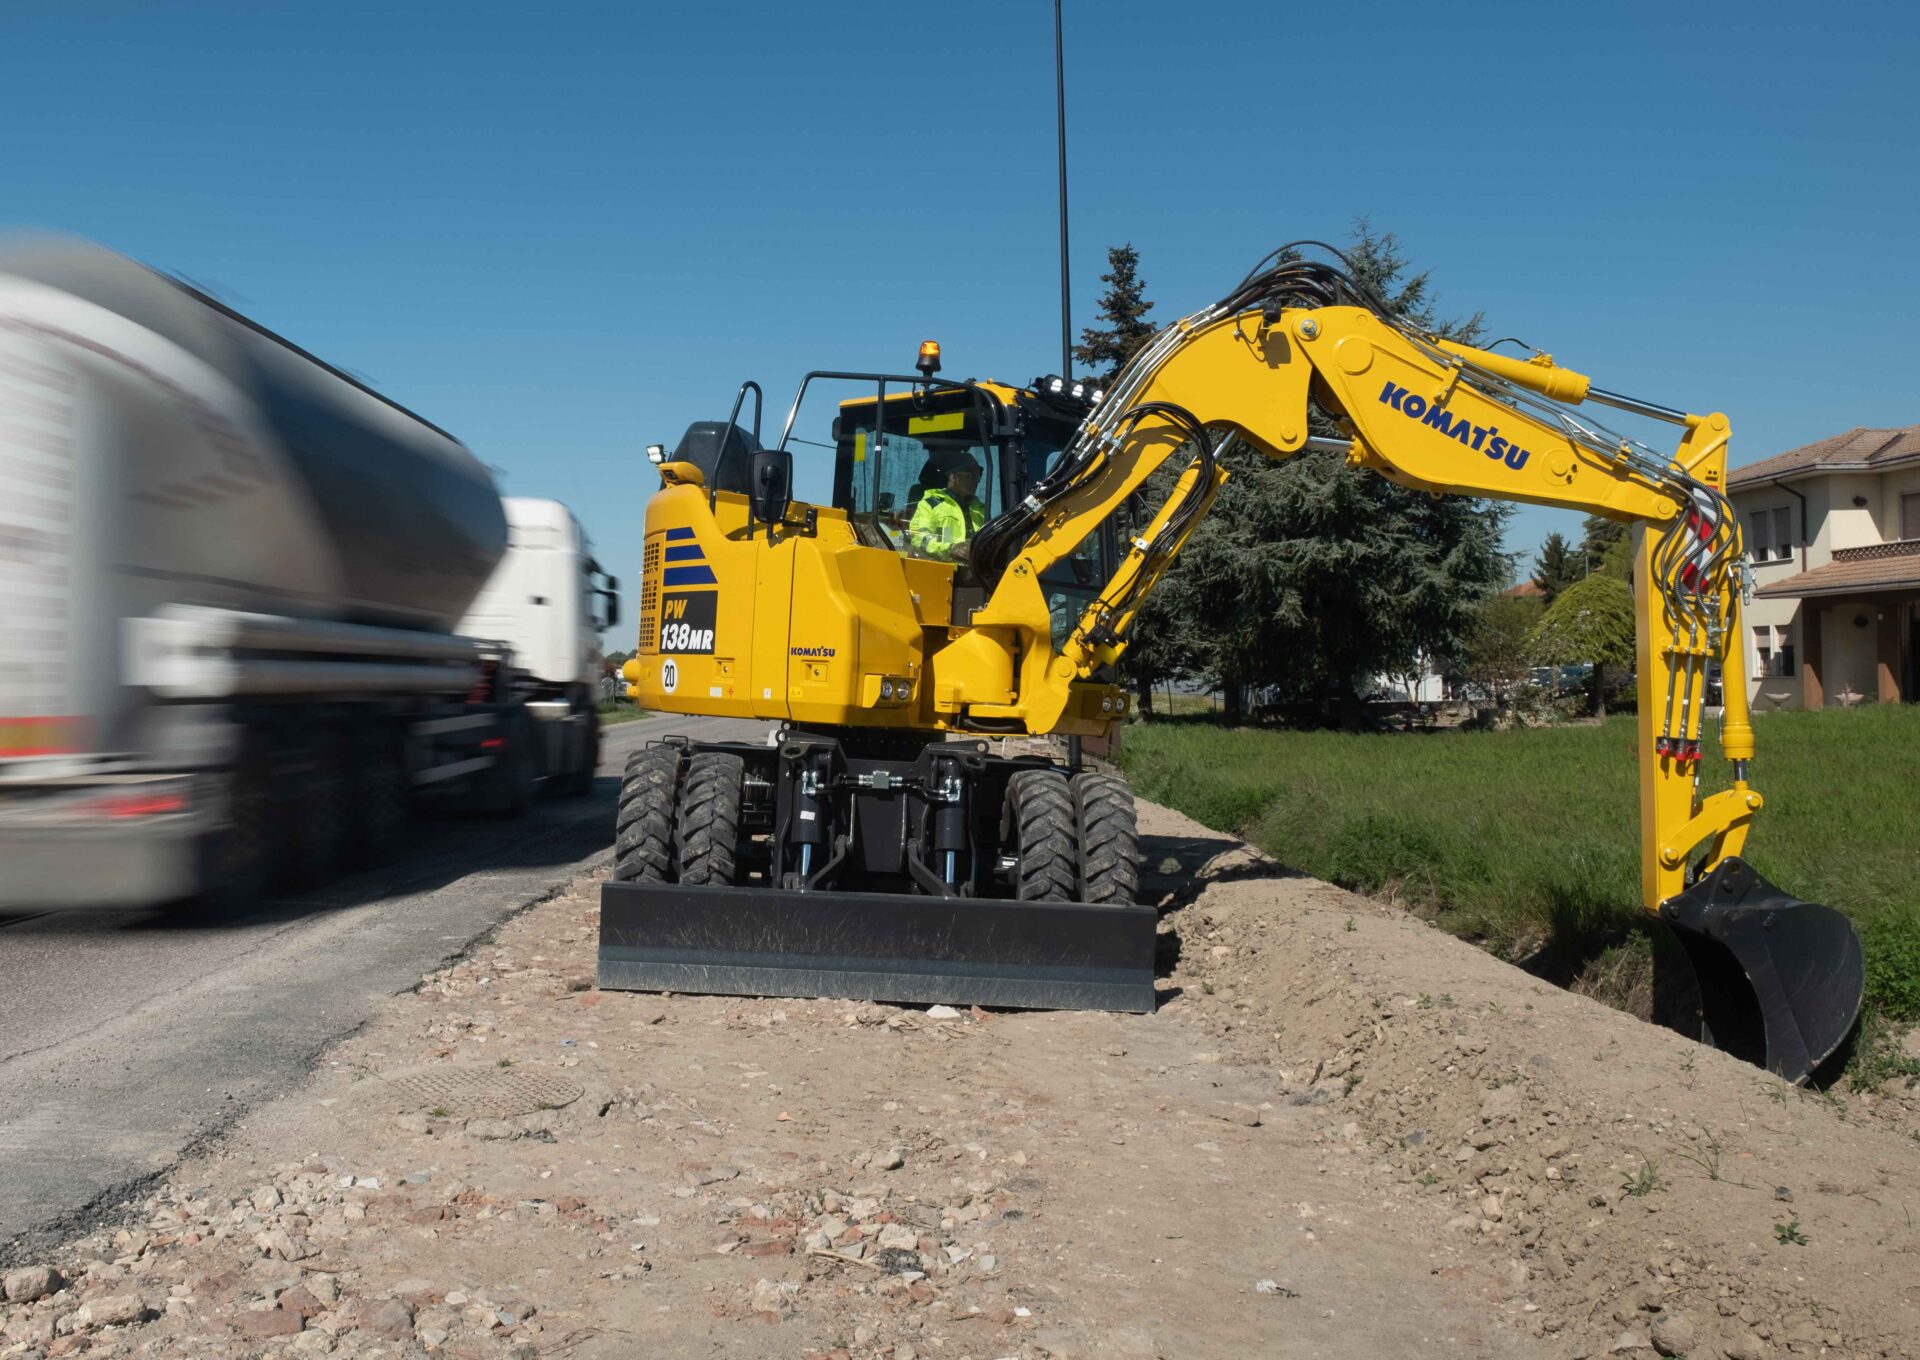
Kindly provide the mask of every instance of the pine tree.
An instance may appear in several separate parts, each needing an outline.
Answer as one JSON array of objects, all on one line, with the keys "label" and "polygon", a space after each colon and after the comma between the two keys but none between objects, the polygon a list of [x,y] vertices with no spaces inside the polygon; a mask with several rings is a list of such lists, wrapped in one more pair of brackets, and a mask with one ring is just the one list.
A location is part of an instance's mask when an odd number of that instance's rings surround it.
[{"label": "pine tree", "polygon": [[1562,534],[1556,532],[1550,534],[1543,544],[1536,560],[1531,580],[1541,590],[1544,603],[1550,607],[1565,589],[1582,579],[1587,573],[1581,555],[1569,545]]},{"label": "pine tree", "polygon": [[1623,581],[1631,578],[1631,536],[1625,524],[1596,515],[1589,515],[1584,519],[1581,551],[1587,571],[1593,573],[1603,572]]},{"label": "pine tree", "polygon": [[1406,276],[1409,262],[1401,253],[1401,241],[1394,232],[1376,233],[1368,216],[1355,217],[1351,227],[1351,239],[1344,252],[1353,263],[1357,279],[1377,292],[1397,314],[1436,335],[1464,343],[1470,343],[1484,332],[1484,313],[1475,312],[1472,316],[1441,321],[1436,318],[1429,270]]},{"label": "pine tree", "polygon": [[1108,249],[1109,272],[1099,277],[1110,286],[1098,301],[1098,315],[1107,325],[1083,329],[1081,342],[1072,349],[1075,360],[1086,366],[1088,379],[1099,385],[1110,384],[1117,372],[1154,333],[1155,327],[1144,318],[1154,305],[1144,297],[1144,284],[1138,275],[1139,253],[1130,243]]}]

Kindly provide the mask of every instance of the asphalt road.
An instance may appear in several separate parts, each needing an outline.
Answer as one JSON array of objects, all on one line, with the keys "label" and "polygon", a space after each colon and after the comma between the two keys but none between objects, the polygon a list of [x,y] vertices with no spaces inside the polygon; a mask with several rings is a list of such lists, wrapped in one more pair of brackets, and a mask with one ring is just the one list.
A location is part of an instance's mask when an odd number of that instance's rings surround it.
[{"label": "asphalt road", "polygon": [[249,912],[216,916],[191,909],[0,914],[0,1265],[30,1258],[43,1244],[87,1227],[258,1103],[301,1080],[328,1044],[358,1028],[384,998],[402,992],[506,918],[610,858],[618,773],[628,752],[665,733],[757,739],[768,726],[721,719],[659,717],[607,728],[597,786],[589,797],[543,797],[528,816],[514,821],[447,819],[416,822],[416,844],[397,862],[309,893],[262,902]]}]

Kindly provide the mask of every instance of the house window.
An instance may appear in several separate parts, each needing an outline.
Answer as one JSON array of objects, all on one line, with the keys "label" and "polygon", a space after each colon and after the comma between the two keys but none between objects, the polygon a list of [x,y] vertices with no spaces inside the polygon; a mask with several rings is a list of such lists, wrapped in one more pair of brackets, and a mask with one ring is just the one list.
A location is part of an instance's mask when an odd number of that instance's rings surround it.
[{"label": "house window", "polygon": [[1901,539],[1920,539],[1920,493],[1908,493],[1901,496]]},{"label": "house window", "polygon": [[1790,627],[1754,626],[1753,631],[1755,654],[1754,677],[1789,677],[1795,674],[1795,653]]},{"label": "house window", "polygon": [[1749,548],[1751,559],[1757,563],[1791,558],[1794,548],[1790,507],[1782,507],[1754,512],[1750,515]]}]

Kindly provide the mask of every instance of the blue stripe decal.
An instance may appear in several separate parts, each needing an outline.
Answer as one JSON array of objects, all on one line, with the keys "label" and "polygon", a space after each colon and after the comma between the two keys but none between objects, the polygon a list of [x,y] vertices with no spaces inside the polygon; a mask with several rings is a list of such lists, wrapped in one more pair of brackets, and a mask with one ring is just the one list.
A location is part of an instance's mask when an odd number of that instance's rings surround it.
[{"label": "blue stripe decal", "polygon": [[697,543],[684,543],[668,546],[665,550],[665,558],[666,562],[685,561],[704,561],[704,552]]},{"label": "blue stripe decal", "polygon": [[681,527],[669,528],[665,531],[665,538],[670,541],[690,539],[694,537],[694,531],[690,525]]},{"label": "blue stripe decal", "polygon": [[710,565],[667,567],[663,573],[663,585],[670,586],[703,585],[717,584],[717,578]]}]

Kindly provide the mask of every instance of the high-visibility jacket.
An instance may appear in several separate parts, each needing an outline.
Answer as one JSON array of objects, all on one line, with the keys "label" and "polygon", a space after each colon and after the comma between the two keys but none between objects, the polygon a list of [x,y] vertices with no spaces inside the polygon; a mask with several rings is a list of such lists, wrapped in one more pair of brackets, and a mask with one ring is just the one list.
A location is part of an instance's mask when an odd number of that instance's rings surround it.
[{"label": "high-visibility jacket", "polygon": [[985,517],[984,505],[977,498],[969,497],[963,500],[943,487],[925,491],[915,509],[908,528],[909,544],[916,552],[941,560],[951,560],[954,548],[958,543],[972,538],[982,525]]}]

